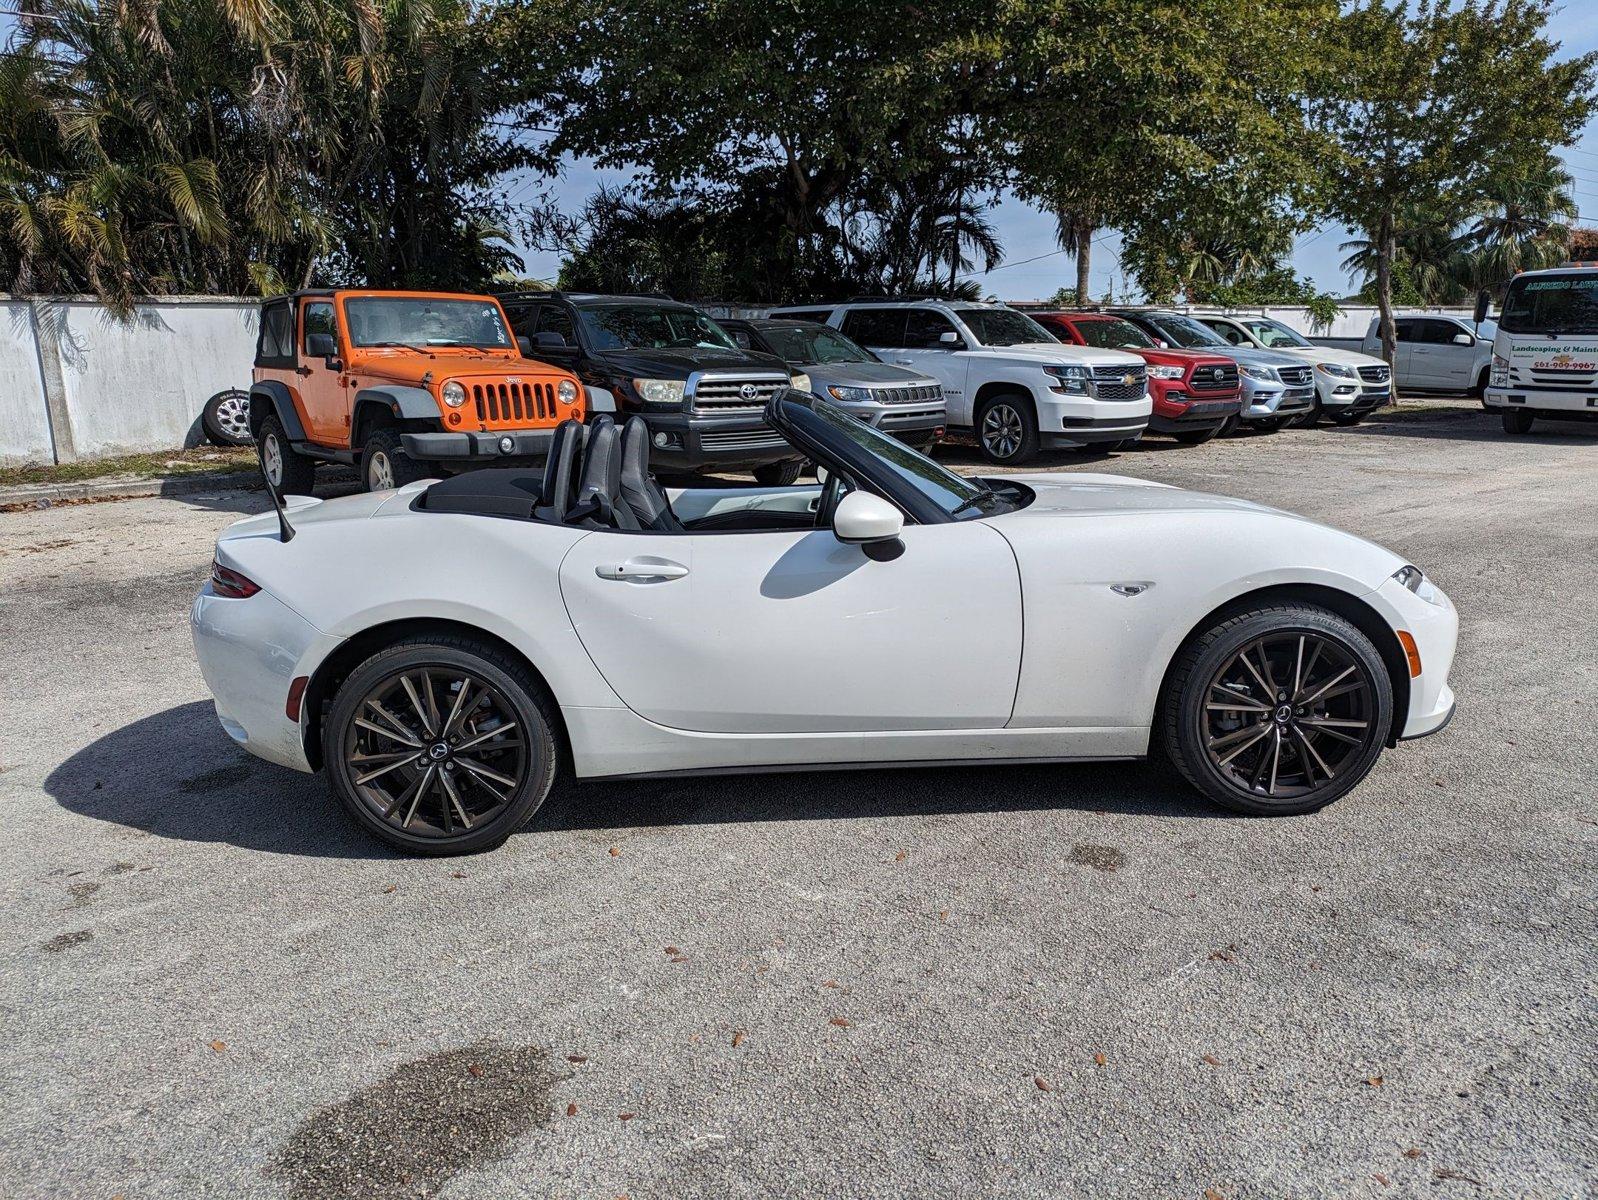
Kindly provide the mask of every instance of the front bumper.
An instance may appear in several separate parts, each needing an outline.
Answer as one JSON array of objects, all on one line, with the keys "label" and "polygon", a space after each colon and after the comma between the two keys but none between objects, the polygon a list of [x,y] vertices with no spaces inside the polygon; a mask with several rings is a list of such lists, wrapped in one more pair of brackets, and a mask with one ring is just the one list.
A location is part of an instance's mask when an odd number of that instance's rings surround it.
[{"label": "front bumper", "polygon": [[197,661],[214,699],[217,716],[225,732],[242,748],[263,759],[307,773],[312,769],[305,752],[302,722],[291,719],[286,710],[291,685],[297,677],[308,677],[340,640],[319,630],[265,590],[243,600],[217,596],[207,583],[191,607],[191,629]]},{"label": "front bumper", "polygon": [[1041,396],[1035,392],[1034,397],[1041,440],[1048,446],[1092,445],[1138,438],[1147,427],[1153,407],[1152,398],[1146,393],[1140,400],[1110,401],[1087,396],[1064,396],[1048,388]]},{"label": "front bumper", "polygon": [[1218,427],[1240,413],[1243,403],[1241,393],[1223,398],[1208,398],[1198,394],[1184,392],[1182,400],[1168,399],[1164,396],[1157,398],[1149,423],[1149,431],[1165,433],[1200,431]]},{"label": "front bumper", "polygon": [[852,403],[837,402],[839,407],[863,422],[908,443],[918,444],[935,440],[946,426],[946,411],[943,404],[925,405],[912,404],[893,405],[870,402]]},{"label": "front bumper", "polygon": [[1579,419],[1590,416],[1598,416],[1598,392],[1571,391],[1567,392],[1508,387],[1489,387],[1483,393],[1483,407],[1489,410],[1519,409],[1548,415],[1555,419]]},{"label": "front bumper", "polygon": [[1393,579],[1388,579],[1366,599],[1379,610],[1393,630],[1406,630],[1414,638],[1422,669],[1420,675],[1411,677],[1408,708],[1397,728],[1399,739],[1417,738],[1438,731],[1451,719],[1456,700],[1448,679],[1457,646],[1458,614],[1449,598],[1438,589],[1440,603],[1434,604],[1423,600]]},{"label": "front bumper", "polygon": [[1339,412],[1366,414],[1389,403],[1392,395],[1391,382],[1371,383],[1356,379],[1329,377],[1317,373],[1317,387],[1322,408]]},{"label": "front bumper", "polygon": [[[405,433],[401,435],[401,447],[408,456],[419,461],[445,461],[471,459],[545,458],[554,439],[554,427],[545,429],[485,431]],[[508,448],[503,445],[507,440],[510,444]]]},{"label": "front bumper", "polygon": [[710,469],[731,469],[799,459],[804,457],[757,413],[722,416],[708,413],[644,412],[642,416],[651,433],[650,461],[654,467],[689,472]]},{"label": "front bumper", "polygon": [[1252,380],[1246,377],[1244,406],[1240,415],[1244,421],[1277,418],[1302,414],[1313,409],[1315,401],[1315,391],[1313,383],[1289,387]]}]

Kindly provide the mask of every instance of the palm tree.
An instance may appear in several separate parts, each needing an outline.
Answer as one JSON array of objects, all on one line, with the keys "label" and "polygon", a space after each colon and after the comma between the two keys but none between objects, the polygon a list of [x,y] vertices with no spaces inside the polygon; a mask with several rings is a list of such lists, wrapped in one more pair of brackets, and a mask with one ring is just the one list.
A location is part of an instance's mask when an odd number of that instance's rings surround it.
[{"label": "palm tree", "polygon": [[1496,289],[1520,271],[1552,266],[1566,256],[1571,234],[1568,222],[1576,218],[1579,210],[1573,196],[1574,180],[1551,155],[1522,173],[1488,179],[1474,208],[1475,219],[1464,235],[1469,246],[1470,282],[1479,287]]},{"label": "palm tree", "polygon": [[1073,257],[1076,269],[1076,305],[1086,305],[1089,301],[1092,243],[1099,226],[1099,219],[1092,204],[1079,202],[1056,210],[1056,239],[1061,248]]},{"label": "palm tree", "polygon": [[[1395,222],[1396,251],[1393,264],[1418,294],[1421,303],[1435,304],[1457,299],[1465,286],[1463,281],[1469,270],[1465,239],[1456,232],[1459,222],[1445,213],[1433,210],[1401,212]],[[1372,238],[1356,238],[1340,244],[1339,248],[1346,256],[1340,265],[1349,275],[1361,278],[1367,287],[1376,274],[1377,246]]]}]

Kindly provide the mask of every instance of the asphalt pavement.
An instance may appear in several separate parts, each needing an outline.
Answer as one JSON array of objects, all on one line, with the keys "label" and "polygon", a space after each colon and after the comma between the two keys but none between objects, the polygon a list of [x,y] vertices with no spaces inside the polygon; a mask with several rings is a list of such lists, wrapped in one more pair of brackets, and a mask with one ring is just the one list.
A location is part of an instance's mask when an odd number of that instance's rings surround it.
[{"label": "asphalt pavement", "polygon": [[265,503],[260,493],[198,493],[0,515],[1,841],[0,1194],[9,1197],[730,1197],[757,1196],[1410,1197],[1579,1197],[1598,1191],[1594,881],[1598,841],[1598,426],[1545,427],[1518,439],[1469,406],[1428,405],[1350,429],[1295,430],[1186,447],[1161,438],[1107,460],[1051,452],[1041,468],[1107,470],[1260,500],[1381,540],[1427,570],[1460,607],[1459,716],[1444,734],[1388,752],[1362,788],[1317,816],[1262,821],[1225,815],[1146,764],[906,770],[577,786],[498,852],[458,861],[401,860],[352,830],[322,783],[243,756],[218,729],[188,643],[187,612],[219,528]]}]

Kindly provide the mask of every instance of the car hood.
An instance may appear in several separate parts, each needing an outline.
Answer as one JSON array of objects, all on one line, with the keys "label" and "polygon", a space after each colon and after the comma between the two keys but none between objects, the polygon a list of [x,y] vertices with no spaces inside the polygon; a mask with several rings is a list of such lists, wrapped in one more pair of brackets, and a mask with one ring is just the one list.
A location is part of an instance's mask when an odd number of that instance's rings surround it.
[{"label": "car hood", "polygon": [[569,373],[557,366],[526,358],[455,352],[433,354],[400,351],[371,355],[351,364],[348,372],[364,386],[378,385],[385,381],[421,386],[455,377],[508,377],[549,376],[566,377]]},{"label": "car hood", "polygon": [[936,384],[935,380],[918,371],[884,363],[868,362],[849,362],[845,363],[792,364],[795,368],[808,374],[815,383],[845,386],[903,386]]},{"label": "car hood", "polygon": [[1143,364],[1143,359],[1129,351],[1095,348],[1063,343],[1030,343],[1020,345],[997,347],[978,347],[958,352],[965,355],[1017,360],[1032,363],[1079,363],[1122,366],[1137,366]]},{"label": "car hood", "polygon": [[610,350],[598,353],[593,356],[625,375],[642,378],[686,379],[692,373],[702,371],[724,371],[773,372],[786,376],[790,372],[783,362],[774,356],[761,353],[695,347],[681,348]]},{"label": "car hood", "polygon": [[1302,366],[1304,359],[1295,355],[1273,350],[1263,350],[1255,348],[1227,346],[1228,347],[1204,347],[1201,352],[1229,359],[1242,366],[1254,366],[1272,368]]},{"label": "car hood", "polygon": [[1073,515],[1136,512],[1190,512],[1194,511],[1271,513],[1286,516],[1293,515],[1245,500],[1188,490],[1161,483],[1108,474],[1074,472],[1068,475],[1019,475],[1006,478],[1025,485],[1035,493],[1035,501],[1020,512],[1035,515],[1058,513]]},{"label": "car hood", "polygon": [[1288,352],[1301,361],[1307,361],[1323,363],[1334,363],[1352,367],[1371,366],[1386,366],[1385,360],[1360,352],[1332,347],[1315,346],[1311,348],[1294,350]]}]

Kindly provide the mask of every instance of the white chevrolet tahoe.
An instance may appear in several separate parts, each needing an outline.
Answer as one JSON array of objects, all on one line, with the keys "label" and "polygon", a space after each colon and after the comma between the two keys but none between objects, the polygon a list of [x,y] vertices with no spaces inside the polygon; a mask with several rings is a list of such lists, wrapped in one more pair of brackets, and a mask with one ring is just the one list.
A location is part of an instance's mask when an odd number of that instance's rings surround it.
[{"label": "white chevrolet tahoe", "polygon": [[1022,312],[997,304],[920,299],[916,300],[865,300],[833,305],[796,306],[772,311],[771,316],[815,320],[832,326],[892,364],[920,370],[941,382],[950,426],[971,428],[984,455],[995,464],[1022,464],[1045,445],[1112,450],[1141,437],[1152,411],[1143,358],[1122,351],[1066,345]]}]

